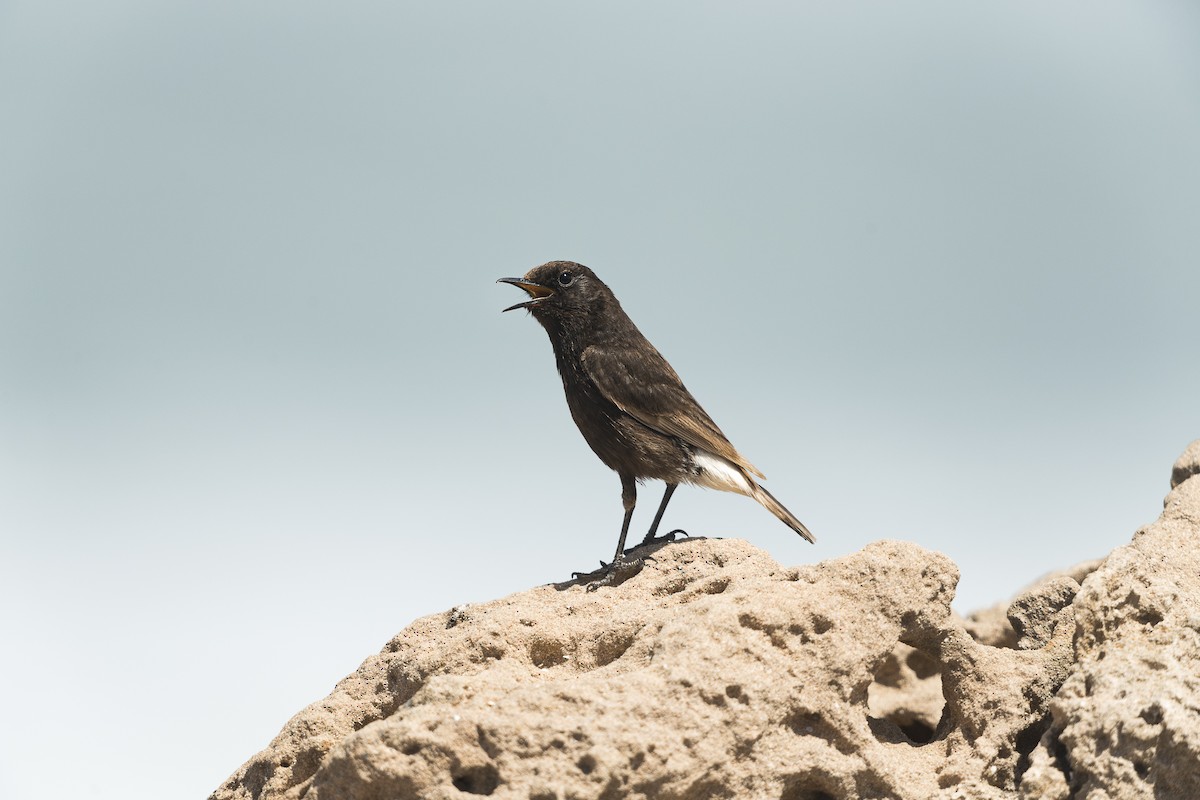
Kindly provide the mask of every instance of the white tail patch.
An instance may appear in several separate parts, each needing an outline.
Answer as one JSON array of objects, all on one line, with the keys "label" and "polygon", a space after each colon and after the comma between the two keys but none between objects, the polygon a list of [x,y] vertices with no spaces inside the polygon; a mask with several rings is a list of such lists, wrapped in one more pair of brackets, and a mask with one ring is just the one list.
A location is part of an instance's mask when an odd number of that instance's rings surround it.
[{"label": "white tail patch", "polygon": [[754,497],[753,486],[742,469],[719,455],[697,448],[693,454],[693,460],[699,472],[690,482],[709,488],[736,493]]},{"label": "white tail patch", "polygon": [[723,457],[701,449],[697,448],[693,452],[693,461],[698,473],[690,479],[691,483],[709,488],[737,493],[751,497],[809,542],[815,542],[813,535],[801,522],[765,489],[751,480],[743,469]]}]

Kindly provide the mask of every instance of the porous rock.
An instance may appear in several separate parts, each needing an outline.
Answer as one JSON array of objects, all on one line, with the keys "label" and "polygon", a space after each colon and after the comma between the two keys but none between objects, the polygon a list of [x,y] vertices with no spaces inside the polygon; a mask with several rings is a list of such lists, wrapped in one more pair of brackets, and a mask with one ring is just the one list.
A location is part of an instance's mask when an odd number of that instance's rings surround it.
[{"label": "porous rock", "polygon": [[1079,583],[1071,576],[1061,575],[1048,580],[1019,595],[1008,608],[1007,617],[1018,637],[1017,646],[1021,649],[1041,648],[1049,642],[1056,627],[1062,624],[1073,624],[1074,620],[1070,605],[1079,590]]},{"label": "porous rock", "polygon": [[1163,517],[1100,565],[1050,578],[1008,606],[1023,635],[994,613],[986,623],[961,620],[949,610],[959,572],[945,556],[904,542],[877,542],[847,557],[793,569],[782,568],[761,551],[740,540],[688,540],[658,547],[642,571],[620,585],[589,593],[578,582],[548,586],[417,620],[337,686],[330,696],[296,714],[274,741],[215,791],[212,800],[468,798],[778,798],[788,800],[831,798],[1075,798],[1200,797],[1196,775],[1200,625],[1195,548],[1200,522],[1200,479],[1182,481],[1168,498]]},{"label": "porous rock", "polygon": [[1138,531],[1130,544],[1114,550],[1102,565],[1084,579],[1073,604],[1077,628],[1073,641],[1074,663],[1071,674],[1049,706],[1053,722],[1030,757],[1032,764],[1021,785],[1023,798],[1106,800],[1193,800],[1200,797],[1200,477],[1200,440],[1192,444],[1172,469],[1172,487],[1158,521]]}]

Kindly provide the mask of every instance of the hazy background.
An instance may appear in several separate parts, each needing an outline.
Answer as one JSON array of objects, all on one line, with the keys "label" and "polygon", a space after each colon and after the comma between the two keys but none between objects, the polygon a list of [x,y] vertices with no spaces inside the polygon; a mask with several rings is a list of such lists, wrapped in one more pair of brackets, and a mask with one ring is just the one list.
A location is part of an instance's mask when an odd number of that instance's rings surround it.
[{"label": "hazy background", "polygon": [[[201,798],[273,737],[291,714],[318,698],[415,617],[560,579],[611,555],[621,515],[618,479],[590,453],[568,416],[545,333],[525,315],[498,313],[522,295],[492,281],[557,257],[593,266],[740,449],[771,477],[768,485],[819,537],[810,547],[747,498],[681,488],[664,523],[700,535],[745,537],[788,565],[841,556],[879,538],[904,538],[947,553],[961,566],[960,611],[1002,600],[1045,571],[1104,554],[1158,514],[1173,460],[1200,431],[1197,302],[1200,292],[1200,16],[1191,3],[608,3],[590,8],[558,3],[4,2],[0,2],[0,677],[7,695],[0,733],[0,797]],[[662,487],[649,485],[633,530],[642,536]]]}]

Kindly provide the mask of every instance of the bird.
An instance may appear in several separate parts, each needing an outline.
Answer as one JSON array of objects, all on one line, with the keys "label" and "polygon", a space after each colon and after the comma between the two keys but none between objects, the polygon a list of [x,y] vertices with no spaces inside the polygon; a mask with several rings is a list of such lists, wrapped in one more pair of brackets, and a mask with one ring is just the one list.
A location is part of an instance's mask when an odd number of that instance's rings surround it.
[{"label": "bird", "polygon": [[550,340],[570,413],[584,439],[602,462],[617,473],[621,482],[624,516],[614,559],[601,570],[614,571],[626,564],[625,543],[636,504],[638,482],[661,479],[666,489],[642,546],[674,536],[655,537],[672,494],[681,483],[742,494],[757,501],[808,542],[815,543],[815,537],[802,522],[756,481],[766,476],[741,455],[685,386],[674,369],[633,323],[609,287],[587,266],[559,259],[533,268],[520,278],[508,277],[497,280],[523,289],[530,298],[502,310],[526,309],[544,328]]}]

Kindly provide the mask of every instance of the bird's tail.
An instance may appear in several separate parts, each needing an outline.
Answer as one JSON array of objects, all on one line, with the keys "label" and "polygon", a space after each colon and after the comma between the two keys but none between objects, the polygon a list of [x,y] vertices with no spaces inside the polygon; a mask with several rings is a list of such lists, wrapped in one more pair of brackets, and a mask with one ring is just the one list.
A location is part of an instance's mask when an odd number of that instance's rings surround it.
[{"label": "bird's tail", "polygon": [[753,481],[749,481],[752,491],[751,496],[787,525],[810,543],[815,543],[815,537],[797,518],[764,488]]}]

